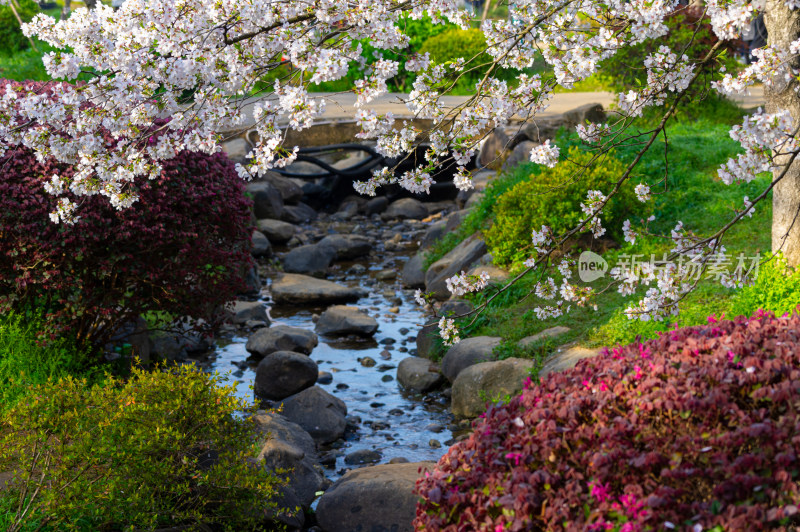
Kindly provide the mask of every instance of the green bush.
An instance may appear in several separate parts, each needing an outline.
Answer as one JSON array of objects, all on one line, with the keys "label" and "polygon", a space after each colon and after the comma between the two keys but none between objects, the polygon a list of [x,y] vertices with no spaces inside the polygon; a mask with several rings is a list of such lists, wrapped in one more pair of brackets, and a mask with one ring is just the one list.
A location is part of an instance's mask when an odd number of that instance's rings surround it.
[{"label": "green bush", "polygon": [[484,34],[478,29],[463,30],[459,29],[451,29],[427,39],[420,49],[420,54],[429,53],[432,60],[441,63],[454,61],[462,57],[465,61],[464,71],[456,85],[456,90],[474,90],[474,85],[482,79],[485,74],[488,64],[492,62],[492,57],[485,52],[486,42]]},{"label": "green bush", "polygon": [[[552,168],[542,169],[539,173],[517,184],[510,190],[499,197],[495,209],[495,222],[485,233],[487,245],[496,265],[506,267],[519,263],[532,255],[531,233],[544,225],[549,226],[556,235],[563,233],[577,225],[585,217],[580,208],[580,204],[585,201],[588,190],[599,190],[606,195],[625,170],[624,164],[611,155],[595,162],[588,169],[580,170],[591,162],[593,154],[583,152],[577,147],[571,147],[568,152],[569,158]],[[628,215],[635,206],[631,183],[627,183],[607,204],[601,216],[602,221],[611,236],[616,236],[624,217]]]},{"label": "green bush", "polygon": [[89,351],[78,347],[71,339],[64,337],[55,338],[44,344],[40,341],[39,332],[45,328],[45,321],[40,315],[30,316],[9,312],[0,316],[0,411],[9,409],[34,386],[64,377],[82,375],[95,379],[97,372],[93,365]]},{"label": "green bush", "polygon": [[750,315],[759,310],[773,311],[778,317],[784,314],[792,314],[800,303],[800,270],[789,267],[782,255],[779,254],[759,266],[758,274],[753,285],[747,286],[738,291],[734,297],[731,306],[731,317],[741,315]]},{"label": "green bush", "polygon": [[[0,53],[5,54],[10,54],[29,47],[28,40],[23,34],[17,20],[9,6],[0,6]],[[25,22],[29,22],[40,10],[38,4],[32,0],[17,0],[17,11],[21,19]]]},{"label": "green bush", "polygon": [[135,530],[151,530],[167,526],[207,526],[228,530],[252,530],[264,523],[271,510],[279,481],[272,472],[254,465],[258,437],[251,420],[236,413],[247,408],[234,394],[234,386],[218,386],[220,378],[187,365],[164,371],[146,372],[136,368],[127,383],[109,377],[105,386],[89,386],[86,381],[69,377],[35,387],[26,398],[0,417],[0,471],[14,471],[10,488],[0,493],[0,528],[12,530]]}]

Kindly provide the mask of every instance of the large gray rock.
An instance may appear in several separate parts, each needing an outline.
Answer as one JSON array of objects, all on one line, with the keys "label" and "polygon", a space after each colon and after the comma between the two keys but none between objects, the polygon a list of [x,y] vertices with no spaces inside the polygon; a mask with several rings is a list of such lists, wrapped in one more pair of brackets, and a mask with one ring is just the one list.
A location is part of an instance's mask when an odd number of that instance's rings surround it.
[{"label": "large gray rock", "polygon": [[282,259],[283,268],[285,272],[293,273],[308,274],[316,276],[323,276],[337,254],[333,248],[316,245],[304,245],[293,249]]},{"label": "large gray rock", "polygon": [[336,305],[328,308],[321,314],[315,326],[315,330],[318,334],[327,335],[343,335],[354,334],[362,336],[370,336],[374,335],[378,328],[378,323],[376,319],[370,316],[360,309],[356,307]]},{"label": "large gray rock", "polygon": [[530,161],[530,154],[533,149],[541,143],[525,140],[515,146],[514,148],[503,163],[502,167],[503,171],[512,169],[522,163]]},{"label": "large gray rock", "polygon": [[255,257],[268,257],[272,255],[272,250],[271,243],[265,235],[258,230],[254,230],[252,236],[252,241],[251,254]]},{"label": "large gray rock", "polygon": [[401,281],[403,285],[408,288],[421,288],[425,286],[425,272],[423,268],[423,253],[417,253],[407,261],[403,267],[401,274]]},{"label": "large gray rock", "polygon": [[292,351],[305,354],[309,354],[318,343],[318,338],[315,333],[301,328],[280,325],[269,328],[263,328],[258,330],[249,337],[245,347],[248,352],[257,357],[263,357],[278,351]]},{"label": "large gray rock", "polygon": [[319,371],[317,364],[306,355],[289,351],[278,351],[270,354],[260,361],[256,369],[256,375],[254,381],[254,391],[256,396],[271,400],[281,400],[297,393],[315,384]]},{"label": "large gray rock", "polygon": [[561,127],[566,126],[562,117],[555,117],[547,119],[538,119],[530,123],[517,135],[512,143],[517,145],[525,140],[531,141],[536,144],[540,144],[549,139],[550,140],[554,139],[556,134]]},{"label": "large gray rock", "polygon": [[286,205],[284,209],[283,214],[280,219],[289,223],[296,224],[306,223],[316,219],[317,215],[316,211],[311,207],[301,202],[296,205]]},{"label": "large gray rock", "polygon": [[446,284],[447,279],[463,271],[468,271],[471,265],[480,259],[486,252],[486,244],[475,234],[466,239],[439,260],[432,264],[426,273],[425,278],[426,291],[433,293],[438,299],[448,299],[451,295]]},{"label": "large gray rock", "polygon": [[435,222],[429,226],[420,241],[420,249],[426,249],[432,246],[439,239],[446,234],[447,221],[443,219]]},{"label": "large gray rock", "polygon": [[333,251],[335,255],[334,260],[349,260],[362,257],[368,255],[373,247],[372,241],[367,237],[360,235],[347,235],[337,234],[327,236],[318,242],[316,246],[327,248]]},{"label": "large gray rock", "polygon": [[340,285],[332,282],[303,275],[291,274],[285,274],[272,284],[272,297],[275,303],[298,305],[315,305],[355,301],[367,294],[362,289]]},{"label": "large gray rock", "polygon": [[543,365],[539,372],[539,377],[543,378],[552,372],[563,371],[573,368],[580,360],[597,356],[601,351],[601,349],[592,349],[579,346],[564,346],[556,351]]},{"label": "large gray rock", "polygon": [[274,172],[267,172],[262,178],[262,180],[268,182],[279,191],[285,204],[295,204],[303,198],[303,191],[301,187],[288,178],[282,176]]},{"label": "large gray rock", "polygon": [[417,357],[409,357],[404,359],[399,363],[397,371],[397,379],[404,389],[412,392],[423,393],[433,390],[440,386],[444,382],[444,378],[437,367],[429,360]]},{"label": "large gray rock", "polygon": [[543,330],[533,335],[524,338],[518,342],[518,345],[523,348],[527,347],[527,346],[545,339],[550,339],[566,333],[570,331],[570,328],[562,326],[555,326]]},{"label": "large gray rock", "polygon": [[365,214],[370,215],[375,214],[379,214],[385,211],[388,206],[388,199],[383,196],[371,199],[364,204],[364,210]]},{"label": "large gray rock", "polygon": [[270,323],[267,313],[266,306],[261,302],[257,301],[253,302],[247,301],[235,301],[232,306],[231,310],[232,316],[231,321],[235,324],[243,324],[250,320],[262,321],[268,324]]},{"label": "large gray rock", "polygon": [[606,114],[601,103],[588,103],[562,114],[565,127],[572,128],[580,124],[593,123],[601,123],[606,121]]},{"label": "large gray rock", "polygon": [[280,219],[284,214],[284,206],[283,199],[278,189],[267,182],[250,182],[245,189],[252,196],[254,213],[257,219],[267,218]]},{"label": "large gray rock", "polygon": [[262,232],[272,243],[278,244],[282,244],[290,240],[294,236],[297,231],[297,227],[289,223],[278,220],[270,219],[262,219],[257,221],[258,230]]},{"label": "large gray rock", "polygon": [[349,471],[329,488],[320,499],[316,511],[317,520],[322,529],[327,532],[413,532],[412,522],[416,514],[416,505],[419,497],[415,492],[415,483],[423,474],[420,469],[433,470],[433,462],[386,464],[359,468]]},{"label": "large gray rock", "polygon": [[526,380],[530,377],[530,373],[535,367],[535,362],[528,359],[511,358],[503,360],[479,363],[468,367],[459,373],[453,384],[451,410],[454,416],[461,418],[474,418],[484,412],[487,400],[492,402],[505,399],[506,396],[515,396],[522,392]]},{"label": "large gray rock", "polygon": [[337,440],[343,436],[345,431],[347,410],[345,403],[317,386],[312,386],[284,400],[282,413],[286,418],[295,423],[307,431],[318,445],[327,444]]},{"label": "large gray rock", "polygon": [[412,198],[402,198],[390,204],[386,211],[380,215],[383,220],[404,219],[415,219],[419,220],[427,217],[429,213],[428,210],[423,203]]},{"label": "large gray rock", "polygon": [[497,128],[489,134],[481,148],[478,159],[480,166],[496,168],[500,166],[499,161],[501,161],[505,155],[507,147],[510,143],[510,139],[501,128]]},{"label": "large gray rock", "polygon": [[451,383],[455,381],[459,373],[468,367],[479,363],[493,360],[497,357],[493,353],[494,349],[499,346],[502,340],[500,337],[479,336],[462,340],[451,347],[449,349],[442,360],[441,368],[444,375]]},{"label": "large gray rock", "polygon": [[290,482],[283,489],[296,495],[300,505],[307,509],[316,497],[316,492],[323,490],[328,483],[319,470],[318,459],[313,438],[302,427],[275,413],[260,413],[254,417],[257,428],[261,434],[262,447],[257,460],[270,470],[285,469]]}]

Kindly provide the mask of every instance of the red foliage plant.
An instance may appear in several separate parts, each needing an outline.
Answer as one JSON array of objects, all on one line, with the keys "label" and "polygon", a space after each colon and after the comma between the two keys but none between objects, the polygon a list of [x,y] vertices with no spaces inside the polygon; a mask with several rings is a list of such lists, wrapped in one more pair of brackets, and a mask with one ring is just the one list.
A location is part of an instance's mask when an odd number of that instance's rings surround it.
[{"label": "red foliage plant", "polygon": [[800,434],[800,316],[778,317],[760,310],[754,317],[720,321],[710,316],[708,325],[678,329],[663,333],[659,339],[606,349],[596,358],[583,360],[573,370],[548,375],[538,386],[532,385],[507,404],[489,408],[469,438],[452,447],[433,472],[416,483],[422,498],[417,508],[416,530],[436,531],[611,530],[626,532],[645,530],[792,530],[800,522],[798,485]]},{"label": "red foliage plant", "polygon": [[[55,174],[71,177],[72,167],[50,160],[40,163],[27,147],[10,147],[0,158],[0,310],[46,309],[53,334],[68,332],[80,341],[102,343],[121,325],[148,311],[163,311],[176,316],[212,320],[219,305],[232,299],[243,286],[242,273],[250,262],[250,201],[244,196],[244,186],[227,156],[184,152],[162,164],[163,170],[158,179],[137,178],[134,183],[141,199],[130,208],[116,211],[104,196],[70,197],[78,203],[78,219],[73,225],[53,223],[48,216],[55,208],[56,198],[44,191],[44,182]],[[39,90],[50,90],[45,84]]]}]

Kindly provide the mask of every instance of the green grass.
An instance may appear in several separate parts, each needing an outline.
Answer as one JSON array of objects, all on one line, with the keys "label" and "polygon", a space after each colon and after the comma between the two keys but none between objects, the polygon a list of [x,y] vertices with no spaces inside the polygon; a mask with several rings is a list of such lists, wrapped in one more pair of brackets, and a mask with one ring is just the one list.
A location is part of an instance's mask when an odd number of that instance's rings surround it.
[{"label": "green grass", "polygon": [[[660,322],[631,321],[623,315],[625,307],[643,297],[640,293],[625,299],[613,289],[597,298],[598,309],[575,308],[563,317],[539,321],[531,310],[543,303],[532,296],[525,298],[537,283],[536,272],[532,272],[494,302],[473,324],[462,329],[462,337],[485,335],[502,337],[504,341],[499,353],[501,358],[512,356],[540,359],[558,345],[574,342],[589,346],[601,346],[634,341],[637,337],[650,338],[671,327],[705,323],[708,315],[740,311],[749,313],[759,307],[754,303],[743,305],[737,302],[742,296],[714,281],[704,281],[680,305],[681,314],[673,319]],[[663,140],[659,140],[641,162],[634,175],[633,183],[648,182],[653,190],[652,213],[657,217],[649,228],[658,233],[668,233],[679,219],[688,227],[702,234],[715,230],[734,216],[734,208],[742,210],[742,196],[754,197],[769,183],[770,177],[764,174],[751,183],[726,186],[717,178],[716,169],[729,157],[737,153],[738,145],[728,137],[729,124],[702,119],[695,122],[677,122],[668,129],[669,170],[666,185],[660,183],[665,173]],[[483,199],[466,219],[460,228],[435,245],[428,261],[436,258],[456,245],[462,238],[491,223],[493,206],[497,196],[521,180],[530,178],[537,171],[534,165],[524,164],[508,174],[495,178]],[[759,252],[765,260],[770,250],[771,197],[758,205],[753,217],[733,227],[722,240],[729,254],[735,256],[740,252],[749,257]],[[612,267],[621,254],[654,254],[658,257],[670,247],[665,241],[649,237],[602,253]],[[557,325],[569,327],[570,333],[523,348],[516,346],[520,339]],[[621,147],[616,154],[622,161],[630,161],[637,151],[635,147]],[[573,135],[562,133],[556,140],[563,149],[579,142]],[[601,279],[590,285],[598,289],[608,284]],[[472,296],[476,303],[485,302],[486,294]],[[749,290],[753,300],[758,288]]]},{"label": "green grass", "polygon": [[0,412],[9,408],[25,395],[31,387],[67,376],[77,376],[86,377],[93,381],[99,380],[101,375],[87,349],[78,348],[69,338],[54,338],[43,342],[38,333],[43,324],[40,316],[16,314],[9,312],[0,316]]}]

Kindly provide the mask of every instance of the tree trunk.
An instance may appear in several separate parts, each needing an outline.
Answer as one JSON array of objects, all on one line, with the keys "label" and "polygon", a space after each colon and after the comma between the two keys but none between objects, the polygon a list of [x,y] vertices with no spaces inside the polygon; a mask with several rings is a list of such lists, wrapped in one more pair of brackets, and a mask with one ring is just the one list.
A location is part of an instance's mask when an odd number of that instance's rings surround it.
[{"label": "tree trunk", "polygon": [[71,4],[71,0],[64,0],[64,4],[62,8],[60,19],[60,20],[64,20],[67,19],[70,13]]},{"label": "tree trunk", "polygon": [[[800,266],[800,161],[796,161],[781,181],[776,185],[773,193],[772,252],[781,251],[791,266]],[[800,38],[800,11],[787,9],[784,0],[767,0],[764,20],[768,34],[767,44],[788,51],[790,43]],[[774,81],[773,87],[764,87],[768,112],[774,112],[780,109],[790,110],[795,128],[800,124],[800,97],[796,92],[799,84],[793,77],[789,82],[781,78]],[[783,165],[772,172],[776,179],[783,171]],[[796,59],[789,65],[795,69],[800,68],[800,62]],[[777,163],[788,161],[788,156],[777,159]]]},{"label": "tree trunk", "polygon": [[93,10],[95,8],[96,4],[96,0],[84,0],[84,2],[86,6],[89,10]]}]

